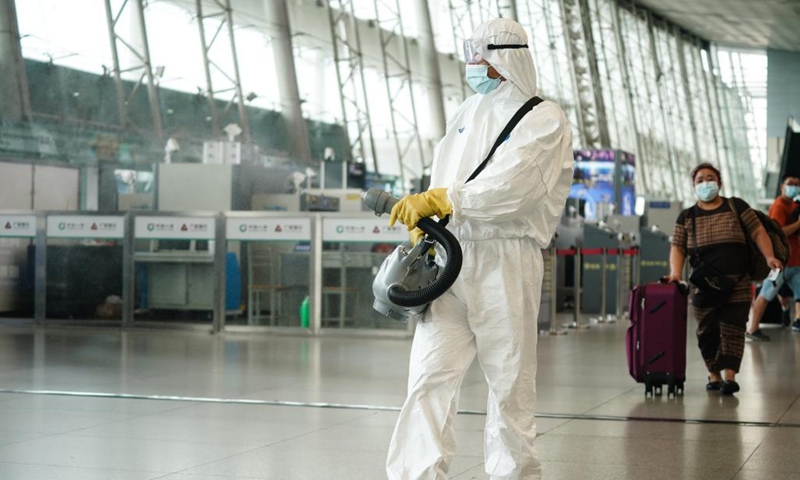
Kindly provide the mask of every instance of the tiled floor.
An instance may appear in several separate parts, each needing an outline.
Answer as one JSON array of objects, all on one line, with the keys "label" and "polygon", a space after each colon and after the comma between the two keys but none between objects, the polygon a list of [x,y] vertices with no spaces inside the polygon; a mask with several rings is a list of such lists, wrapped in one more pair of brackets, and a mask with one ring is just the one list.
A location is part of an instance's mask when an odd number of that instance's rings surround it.
[{"label": "tiled floor", "polygon": [[[800,429],[787,424],[800,424],[800,334],[771,328],[772,343],[748,344],[740,381],[743,391],[733,399],[705,393],[703,363],[690,337],[688,381],[685,397],[645,399],[642,389],[627,376],[623,341],[625,324],[600,326],[561,337],[541,336],[539,348],[538,411],[542,413],[654,418],[650,421],[540,418],[538,447],[545,469],[544,479],[641,479],[800,480]],[[0,393],[0,479],[48,480],[53,479],[149,480],[160,479],[368,480],[385,478],[382,467],[397,411],[45,395]],[[0,328],[0,389],[52,390],[325,403],[395,407],[402,403],[410,344],[409,340],[324,338],[231,334],[213,336],[200,332],[34,329]],[[465,414],[458,416],[458,455],[450,470],[452,480],[483,479],[483,415]],[[479,370],[473,367],[463,385],[461,409],[483,411],[487,392]],[[782,423],[779,427],[659,422],[658,418]]]}]

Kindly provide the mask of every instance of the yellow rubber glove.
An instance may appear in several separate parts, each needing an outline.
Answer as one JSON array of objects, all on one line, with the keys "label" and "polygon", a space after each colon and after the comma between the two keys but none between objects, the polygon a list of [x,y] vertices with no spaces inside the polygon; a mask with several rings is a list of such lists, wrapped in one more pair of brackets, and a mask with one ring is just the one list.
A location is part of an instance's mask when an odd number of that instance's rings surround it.
[{"label": "yellow rubber glove", "polygon": [[[416,246],[419,242],[423,240],[426,234],[421,229],[417,227],[409,232],[412,240],[412,244]],[[435,256],[435,250],[432,246],[428,251],[428,255]]]},{"label": "yellow rubber glove", "polygon": [[416,245],[424,238],[425,234],[421,229],[417,227],[410,231],[411,240],[413,245]]},{"label": "yellow rubber glove", "polygon": [[408,195],[400,200],[393,208],[390,216],[389,225],[392,226],[398,221],[406,225],[409,231],[413,230],[421,219],[435,216],[442,218],[452,213],[453,208],[447,196],[447,188],[437,188],[418,194]]}]

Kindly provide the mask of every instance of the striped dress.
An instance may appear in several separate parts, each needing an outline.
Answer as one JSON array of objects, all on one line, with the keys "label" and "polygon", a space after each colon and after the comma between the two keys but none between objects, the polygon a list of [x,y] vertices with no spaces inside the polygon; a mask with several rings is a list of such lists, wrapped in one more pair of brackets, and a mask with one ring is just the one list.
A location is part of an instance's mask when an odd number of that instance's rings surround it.
[{"label": "striped dress", "polygon": [[[701,259],[736,282],[736,287],[730,297],[722,304],[710,307],[701,303],[697,288],[692,289],[692,301],[694,314],[698,325],[697,329],[698,345],[709,372],[717,373],[724,369],[739,371],[744,351],[745,335],[751,299],[751,279],[748,273],[750,262],[750,253],[740,221],[730,207],[727,199],[723,198],[724,202],[718,209],[707,211],[695,206],[683,211],[678,218],[672,244],[692,260],[695,244],[692,232],[692,212],[695,213],[697,244]],[[751,239],[761,224],[758,218],[745,201],[734,197],[735,207]]]}]

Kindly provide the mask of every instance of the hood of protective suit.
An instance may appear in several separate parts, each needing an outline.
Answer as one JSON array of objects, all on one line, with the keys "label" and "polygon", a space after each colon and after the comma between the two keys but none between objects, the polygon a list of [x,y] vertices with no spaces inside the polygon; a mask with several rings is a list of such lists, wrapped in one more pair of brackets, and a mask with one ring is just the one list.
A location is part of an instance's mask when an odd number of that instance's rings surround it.
[{"label": "hood of protective suit", "polygon": [[480,55],[508,81],[513,84],[529,98],[537,95],[536,73],[530,49],[502,49],[491,50],[484,47],[489,44],[498,45],[517,45],[528,44],[528,37],[523,27],[518,23],[510,19],[501,18],[488,21],[478,26],[471,38],[478,45],[483,45],[479,50]]},{"label": "hood of protective suit", "polygon": [[533,238],[539,248],[547,248],[558,224],[572,182],[573,164],[572,143],[569,120],[554,102],[545,101],[526,114],[509,136],[503,139],[485,169],[470,183],[465,182],[486,157],[505,126],[523,104],[536,94],[536,77],[529,48],[519,48],[527,43],[527,36],[519,24],[510,20],[500,19],[487,22],[478,28],[469,45],[465,45],[465,55],[477,60],[479,55],[497,69],[507,80],[488,94],[473,95],[466,99],[448,122],[447,133],[435,149],[432,167],[430,188],[446,188],[453,208],[449,228],[461,242],[516,238]]}]

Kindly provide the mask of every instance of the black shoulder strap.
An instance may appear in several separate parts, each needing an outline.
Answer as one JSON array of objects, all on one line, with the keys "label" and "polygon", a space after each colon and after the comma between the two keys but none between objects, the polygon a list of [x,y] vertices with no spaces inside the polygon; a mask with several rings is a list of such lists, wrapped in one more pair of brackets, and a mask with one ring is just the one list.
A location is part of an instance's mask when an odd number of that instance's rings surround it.
[{"label": "black shoulder strap", "polygon": [[692,225],[692,233],[694,245],[694,249],[693,256],[699,259],[699,247],[697,238],[696,217],[696,211],[697,207],[695,206],[690,209],[689,215],[691,219]]},{"label": "black shoulder strap", "polygon": [[478,176],[485,168],[499,146],[505,141],[522,118],[536,106],[543,102],[542,98],[535,96],[526,102],[514,115],[502,131],[486,157],[483,161],[470,176],[465,183],[468,183]]},{"label": "black shoulder strap", "polygon": [[[523,117],[535,107],[544,101],[541,97],[535,96],[529,100],[517,111],[504,128],[500,134],[486,157],[483,161],[470,176],[465,183],[472,181],[485,169],[495,152],[508,137]],[[449,223],[450,215],[448,215],[439,221],[440,225],[445,226]]]},{"label": "black shoulder strap", "polygon": [[728,203],[730,208],[732,212],[736,217],[744,235],[745,243],[750,243],[750,236],[742,218],[735,205],[735,201],[734,197],[730,197],[732,198],[728,198]]}]

